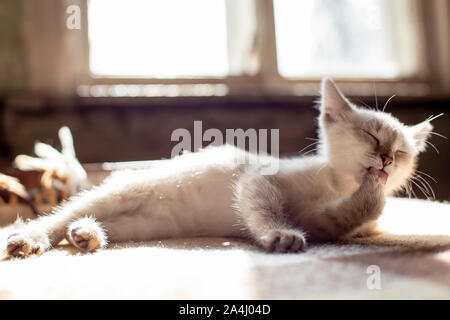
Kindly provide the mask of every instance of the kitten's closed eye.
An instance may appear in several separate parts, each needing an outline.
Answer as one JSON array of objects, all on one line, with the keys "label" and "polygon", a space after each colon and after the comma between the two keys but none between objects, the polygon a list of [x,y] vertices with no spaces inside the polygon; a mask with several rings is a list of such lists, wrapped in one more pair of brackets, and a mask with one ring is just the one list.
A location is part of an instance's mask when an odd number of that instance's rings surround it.
[{"label": "kitten's closed eye", "polygon": [[376,143],[378,146],[380,143],[380,142],[378,138],[376,136],[369,132],[363,129],[360,130],[362,131],[367,135],[371,137]]},{"label": "kitten's closed eye", "polygon": [[398,157],[404,156],[408,153],[406,151],[398,150],[395,152],[395,156]]}]

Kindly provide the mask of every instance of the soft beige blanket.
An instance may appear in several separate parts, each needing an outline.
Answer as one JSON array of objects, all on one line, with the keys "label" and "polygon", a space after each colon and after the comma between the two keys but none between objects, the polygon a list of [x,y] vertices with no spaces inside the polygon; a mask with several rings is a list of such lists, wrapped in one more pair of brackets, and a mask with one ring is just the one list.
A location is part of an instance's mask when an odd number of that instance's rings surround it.
[{"label": "soft beige blanket", "polygon": [[264,299],[450,299],[450,204],[402,199],[389,199],[380,223],[385,234],[375,237],[354,240],[345,243],[311,244],[306,252],[295,254],[269,254],[261,251],[247,242],[238,239],[204,238],[155,241],[137,244],[130,243],[111,246],[94,254],[81,254],[67,244],[62,243],[55,249],[40,256],[26,259],[7,259],[0,262],[0,299]]}]

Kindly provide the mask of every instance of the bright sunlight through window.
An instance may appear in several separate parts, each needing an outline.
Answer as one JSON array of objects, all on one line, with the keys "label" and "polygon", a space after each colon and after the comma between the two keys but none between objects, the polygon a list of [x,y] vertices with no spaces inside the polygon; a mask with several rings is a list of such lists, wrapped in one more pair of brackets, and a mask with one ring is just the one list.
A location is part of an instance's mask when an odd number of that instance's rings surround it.
[{"label": "bright sunlight through window", "polygon": [[104,0],[90,0],[88,4],[88,14],[90,53],[90,70],[94,76],[115,77],[175,78],[180,77],[222,77],[228,74],[226,22],[225,0]]},{"label": "bright sunlight through window", "polygon": [[324,75],[339,77],[367,77],[392,78],[400,76],[403,70],[402,59],[396,45],[397,39],[395,20],[393,13],[400,2],[388,0],[310,0],[295,1],[274,0],[277,51],[279,72],[282,76],[295,78],[310,77],[320,77]]}]

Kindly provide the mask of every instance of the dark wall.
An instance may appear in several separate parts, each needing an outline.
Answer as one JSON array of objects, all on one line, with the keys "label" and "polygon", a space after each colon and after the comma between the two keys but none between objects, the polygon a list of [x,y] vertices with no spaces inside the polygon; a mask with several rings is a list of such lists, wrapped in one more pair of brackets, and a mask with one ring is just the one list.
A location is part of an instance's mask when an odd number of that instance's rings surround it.
[{"label": "dark wall", "polygon": [[[14,156],[21,153],[32,154],[33,143],[38,139],[58,147],[57,130],[65,124],[70,127],[74,136],[77,153],[80,160],[85,163],[111,161],[122,161],[169,158],[173,147],[177,143],[170,140],[172,131],[178,128],[185,128],[192,132],[194,120],[202,120],[203,131],[209,128],[219,128],[224,134],[226,128],[280,129],[280,153],[284,154],[297,152],[312,142],[304,137],[316,137],[316,127],[315,118],[318,112],[312,107],[314,98],[221,98],[203,99],[176,98],[172,100],[151,100],[136,102],[94,103],[79,100],[73,108],[59,108],[55,106],[49,106],[38,111],[16,111],[4,109],[1,116],[3,134],[0,143],[3,166],[10,164]],[[434,135],[430,140],[440,151],[439,155],[430,147],[421,157],[419,170],[426,172],[436,178],[438,184],[431,183],[436,193],[436,197],[441,200],[450,200],[450,187],[449,150],[447,141]],[[417,123],[429,117],[446,111],[450,102],[445,100],[424,100],[412,102],[400,99],[390,102],[387,110],[406,124]],[[436,132],[450,137],[450,121],[447,115],[433,121]],[[373,105],[374,101],[366,99],[366,103]]]}]

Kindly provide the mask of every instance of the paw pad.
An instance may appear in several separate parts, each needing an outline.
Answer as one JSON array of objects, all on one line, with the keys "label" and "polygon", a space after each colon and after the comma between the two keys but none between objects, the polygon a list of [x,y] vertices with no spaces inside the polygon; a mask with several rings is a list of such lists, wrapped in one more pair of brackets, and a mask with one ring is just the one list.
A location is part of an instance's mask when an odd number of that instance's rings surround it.
[{"label": "paw pad", "polygon": [[269,233],[265,236],[261,238],[262,243],[264,248],[269,251],[282,252],[297,252],[304,249],[306,246],[306,241],[303,235],[299,232],[295,230],[274,230]]},{"label": "paw pad", "polygon": [[88,228],[84,227],[76,227],[70,231],[70,234],[73,244],[81,249],[89,251],[93,251],[103,246],[103,242],[101,237],[95,229]]}]

